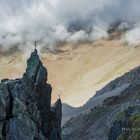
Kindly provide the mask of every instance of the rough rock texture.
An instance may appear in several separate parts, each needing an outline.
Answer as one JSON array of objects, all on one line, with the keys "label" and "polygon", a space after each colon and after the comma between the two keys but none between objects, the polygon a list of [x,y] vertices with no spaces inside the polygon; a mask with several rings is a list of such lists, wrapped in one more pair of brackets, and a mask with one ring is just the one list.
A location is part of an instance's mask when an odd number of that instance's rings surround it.
[{"label": "rough rock texture", "polygon": [[0,140],[61,140],[61,126],[62,110],[62,106],[61,101],[59,98],[53,107],[51,107],[51,93],[52,89],[50,84],[47,83],[47,71],[45,67],[43,66],[37,53],[37,52],[36,48],[32,53],[30,58],[28,59],[27,63],[27,67],[26,71],[21,79],[11,80],[5,79],[1,80],[0,87]]},{"label": "rough rock texture", "polygon": [[[111,82],[100,91],[96,93],[98,94],[91,100],[90,101],[90,107],[92,107],[89,111],[82,113],[66,122],[62,129],[62,139],[65,140],[119,140],[140,140],[140,67],[138,67],[122,76]],[[95,102],[97,102],[98,97],[105,97],[106,93],[107,94],[106,98],[102,98],[104,99],[102,103],[98,104],[97,103],[95,107]],[[127,85],[122,91],[121,87],[125,85]],[[119,89],[119,93],[115,94],[118,90],[115,89]],[[112,92],[112,96],[108,96],[108,92],[110,95]]]}]

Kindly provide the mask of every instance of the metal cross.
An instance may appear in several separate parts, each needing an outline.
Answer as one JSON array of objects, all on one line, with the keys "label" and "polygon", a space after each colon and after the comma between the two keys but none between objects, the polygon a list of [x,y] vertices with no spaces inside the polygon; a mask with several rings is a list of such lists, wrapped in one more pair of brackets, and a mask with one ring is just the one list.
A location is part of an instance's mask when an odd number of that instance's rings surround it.
[{"label": "metal cross", "polygon": [[37,47],[37,41],[35,41],[35,50]]}]

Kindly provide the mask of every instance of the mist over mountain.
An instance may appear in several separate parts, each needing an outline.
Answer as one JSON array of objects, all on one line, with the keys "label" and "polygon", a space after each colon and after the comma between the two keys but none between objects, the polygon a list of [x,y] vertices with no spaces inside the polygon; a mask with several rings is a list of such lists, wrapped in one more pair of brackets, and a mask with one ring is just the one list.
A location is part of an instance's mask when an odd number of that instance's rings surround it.
[{"label": "mist over mountain", "polygon": [[66,117],[72,117],[65,124],[62,128],[62,139],[65,140],[80,140],[78,139],[85,140],[139,140],[140,135],[139,131],[140,121],[140,92],[139,88],[140,84],[139,80],[140,72],[140,67],[138,67],[118,78],[112,81],[99,91],[83,106],[79,108],[72,108],[69,106],[64,105],[63,107],[66,112],[62,115],[66,121]]},{"label": "mist over mountain", "polygon": [[110,29],[111,25],[120,21],[121,21],[117,29],[128,29],[122,38],[125,41],[127,41],[133,44],[139,44],[140,34],[140,8],[139,10],[140,0],[116,0],[118,1],[112,0],[79,0],[81,1],[69,0],[66,1],[62,0],[40,0],[42,1],[34,0],[5,0],[1,0],[0,11],[0,19],[1,17],[0,26],[0,51],[2,52],[6,51],[10,48],[16,46],[16,50],[25,51],[26,46],[31,46],[32,41],[38,40],[41,42],[40,45],[42,47],[53,49],[52,47],[56,46],[58,42],[75,42],[82,41],[86,40],[93,41],[100,38],[108,36],[108,30]]}]

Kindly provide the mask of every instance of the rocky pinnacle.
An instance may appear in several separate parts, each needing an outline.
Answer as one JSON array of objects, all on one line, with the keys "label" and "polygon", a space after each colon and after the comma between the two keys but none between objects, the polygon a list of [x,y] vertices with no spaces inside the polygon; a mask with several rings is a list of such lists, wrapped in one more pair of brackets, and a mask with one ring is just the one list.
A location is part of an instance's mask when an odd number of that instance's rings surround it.
[{"label": "rocky pinnacle", "polygon": [[27,65],[26,72],[24,73],[22,78],[13,80],[3,79],[0,84],[0,140],[61,140],[61,126],[62,110],[62,106],[61,101],[59,98],[54,105],[55,106],[51,106],[51,95],[52,89],[51,85],[47,83],[47,77],[48,75],[47,70],[43,65],[40,59],[36,49],[32,52],[30,57],[27,61]]}]

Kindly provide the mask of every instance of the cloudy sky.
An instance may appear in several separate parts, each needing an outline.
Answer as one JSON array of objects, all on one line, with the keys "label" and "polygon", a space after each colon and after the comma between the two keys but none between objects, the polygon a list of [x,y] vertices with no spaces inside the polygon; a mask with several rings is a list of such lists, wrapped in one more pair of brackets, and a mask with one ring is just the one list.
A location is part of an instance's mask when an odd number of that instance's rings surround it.
[{"label": "cloudy sky", "polygon": [[30,43],[36,40],[39,40],[44,43],[42,44],[47,47],[52,46],[57,42],[62,41],[73,41],[75,42],[83,40],[94,40],[99,38],[108,36],[107,32],[111,25],[115,23],[120,22],[119,28],[121,29],[126,28],[130,28],[126,35],[126,40],[132,43],[138,44],[140,39],[140,10],[139,6],[140,4],[140,0],[76,0],[17,0],[0,0],[0,49],[6,50],[13,46],[17,45],[21,46],[25,43]]}]

